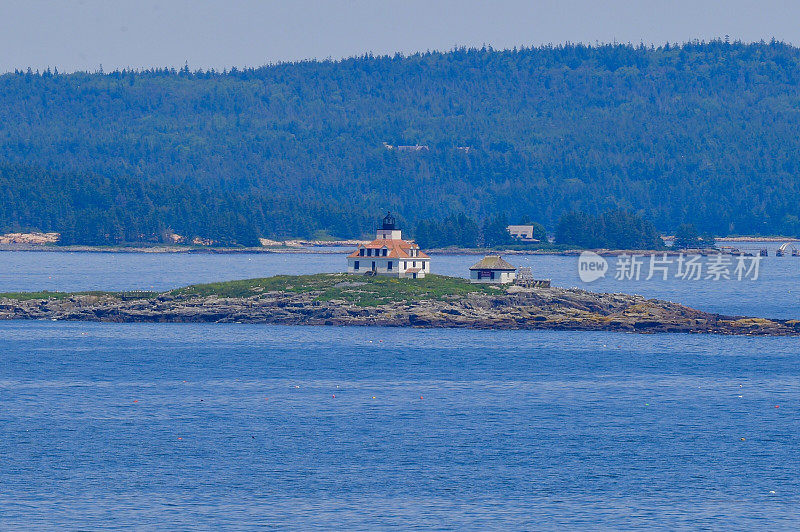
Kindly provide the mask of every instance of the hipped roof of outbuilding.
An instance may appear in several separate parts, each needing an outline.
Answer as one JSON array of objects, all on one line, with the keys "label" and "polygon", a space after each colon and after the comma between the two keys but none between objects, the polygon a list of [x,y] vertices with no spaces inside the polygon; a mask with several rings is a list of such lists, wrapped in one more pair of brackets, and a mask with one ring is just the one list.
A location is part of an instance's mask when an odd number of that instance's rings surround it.
[{"label": "hipped roof of outbuilding", "polygon": [[502,259],[502,257],[498,255],[488,255],[468,269],[473,270],[492,270],[513,271],[517,269],[514,266]]}]

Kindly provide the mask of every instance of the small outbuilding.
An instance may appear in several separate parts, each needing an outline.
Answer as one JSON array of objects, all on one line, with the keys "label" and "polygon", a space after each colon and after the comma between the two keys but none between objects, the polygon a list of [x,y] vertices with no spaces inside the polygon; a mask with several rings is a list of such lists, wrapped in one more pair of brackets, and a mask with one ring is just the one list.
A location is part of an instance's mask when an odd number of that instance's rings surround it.
[{"label": "small outbuilding", "polygon": [[487,255],[482,260],[470,267],[470,283],[488,283],[505,284],[514,282],[516,275],[516,269],[514,266],[502,259],[501,255]]}]

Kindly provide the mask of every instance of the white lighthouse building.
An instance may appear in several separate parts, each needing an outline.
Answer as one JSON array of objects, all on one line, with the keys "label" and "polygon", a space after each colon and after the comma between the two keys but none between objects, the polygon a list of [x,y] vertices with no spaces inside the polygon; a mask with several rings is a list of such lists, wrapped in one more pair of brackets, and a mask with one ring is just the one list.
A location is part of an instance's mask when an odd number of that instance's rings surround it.
[{"label": "white lighthouse building", "polygon": [[430,257],[421,251],[419,247],[415,242],[402,239],[400,230],[396,228],[395,218],[389,212],[383,219],[375,240],[365,245],[361,245],[347,257],[348,263],[348,273],[377,275],[404,278],[424,278],[426,274],[430,272]]}]

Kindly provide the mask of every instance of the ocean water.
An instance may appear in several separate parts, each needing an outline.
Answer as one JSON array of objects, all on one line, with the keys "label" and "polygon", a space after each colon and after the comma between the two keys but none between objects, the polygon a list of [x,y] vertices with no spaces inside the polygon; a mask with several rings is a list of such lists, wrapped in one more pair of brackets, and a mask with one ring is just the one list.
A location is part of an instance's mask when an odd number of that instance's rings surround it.
[{"label": "ocean water", "polygon": [[[198,283],[271,276],[278,274],[304,274],[345,271],[346,267],[345,252],[337,254],[303,253],[297,254],[177,254],[125,253],[10,252],[0,252],[0,292],[49,290],[55,291],[106,290],[165,290]],[[581,282],[578,276],[578,258],[573,256],[529,255],[514,255],[505,257],[517,267],[529,266],[537,278],[551,279],[554,286],[577,287],[598,292],[626,292],[682,303],[702,310],[732,315],[745,315],[792,319],[800,319],[800,257],[774,257],[775,244],[770,244],[773,255],[762,260],[758,280],[707,280],[691,281],[674,278],[674,268],[666,281],[656,276],[647,282],[647,264],[643,267],[641,280],[615,280],[615,259],[610,259],[611,271],[606,277],[590,284]],[[468,268],[480,258],[473,255],[434,255],[431,269],[436,273],[464,277],[468,276]],[[761,245],[748,244],[752,250]]]},{"label": "ocean water", "polygon": [[[110,324],[40,322],[0,322],[0,529],[360,529],[634,529],[638,528],[793,529],[800,527],[800,416],[799,339],[571,332],[434,330],[197,324]],[[34,290],[162,290],[194,283],[284,274],[343,271],[343,254],[165,254],[0,252],[0,292]],[[617,281],[611,276],[591,284],[580,283],[576,257],[522,255],[507,258],[560,286],[644,294],[728,314],[800,318],[800,258],[764,258],[758,281]],[[476,256],[435,255],[433,270],[465,277]]]},{"label": "ocean water", "polygon": [[800,525],[800,367],[797,339],[569,332],[435,330],[192,324],[120,324],[44,322],[3,322],[0,333],[0,529],[310,529],[638,529],[797,529]]}]

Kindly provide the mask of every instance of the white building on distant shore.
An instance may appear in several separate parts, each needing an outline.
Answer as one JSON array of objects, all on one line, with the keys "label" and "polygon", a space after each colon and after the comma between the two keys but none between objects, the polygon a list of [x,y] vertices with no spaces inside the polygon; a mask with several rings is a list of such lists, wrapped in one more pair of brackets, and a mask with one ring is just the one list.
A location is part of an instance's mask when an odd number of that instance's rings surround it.
[{"label": "white building on distant shore", "polygon": [[540,240],[533,238],[535,226],[533,225],[509,225],[507,229],[511,236],[523,242],[534,243],[540,242]]},{"label": "white building on distant shore", "polygon": [[430,257],[421,251],[418,245],[412,241],[402,240],[401,231],[397,229],[394,217],[389,213],[383,218],[381,227],[377,232],[376,239],[366,245],[362,244],[352,253],[347,257],[348,263],[348,273],[399,277],[400,278],[424,278],[426,274],[430,272]]},{"label": "white building on distant shore", "polygon": [[484,283],[505,284],[514,282],[516,275],[516,268],[504,260],[498,255],[488,255],[470,268],[470,283]]}]

